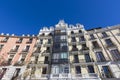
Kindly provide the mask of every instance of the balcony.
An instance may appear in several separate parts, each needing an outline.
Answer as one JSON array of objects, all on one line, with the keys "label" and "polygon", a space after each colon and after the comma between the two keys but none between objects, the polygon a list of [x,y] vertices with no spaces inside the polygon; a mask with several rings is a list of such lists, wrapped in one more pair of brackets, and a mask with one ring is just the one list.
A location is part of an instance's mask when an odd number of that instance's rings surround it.
[{"label": "balcony", "polygon": [[95,73],[90,73],[86,74],[72,74],[72,78],[77,79],[86,80],[90,79],[88,80],[100,80],[97,74]]},{"label": "balcony", "polygon": [[54,42],[56,43],[67,42],[67,40],[65,39],[55,39]]},{"label": "balcony", "polygon": [[44,47],[51,47],[52,45],[52,43],[46,43],[45,42]]},{"label": "balcony", "polygon": [[94,38],[89,38],[89,40],[96,40],[98,38],[92,37]]},{"label": "balcony", "polygon": [[34,56],[39,56],[39,55],[41,51],[39,50],[35,50],[33,53]]},{"label": "balcony", "polygon": [[106,38],[110,37],[110,35],[102,35],[101,38]]},{"label": "balcony", "polygon": [[1,40],[2,43],[6,43],[7,41],[7,39],[5,39]]},{"label": "balcony", "polygon": [[5,61],[1,63],[0,66],[7,66],[11,65],[11,61]]},{"label": "balcony", "polygon": [[72,64],[76,66],[78,65],[82,65],[85,64],[86,65],[95,63],[94,62],[94,61],[90,59],[91,60],[82,59],[78,59],[80,60],[74,60],[73,59]]},{"label": "balcony", "polygon": [[52,64],[64,64],[69,62],[69,60],[67,59],[52,59]]},{"label": "balcony", "polygon": [[52,39],[52,35],[40,35],[39,38],[42,39]]},{"label": "balcony", "polygon": [[68,45],[75,45],[80,42],[72,41],[68,43],[70,44]]},{"label": "balcony", "polygon": [[49,66],[47,65],[51,62],[47,61],[38,61],[37,64],[37,66],[41,66],[44,67]]},{"label": "balcony", "polygon": [[17,43],[22,43],[22,40],[18,40],[18,41],[15,42]]},{"label": "balcony", "polygon": [[64,79],[67,80],[65,79],[72,77],[68,74],[65,73],[61,74],[51,74],[50,76],[50,80],[55,79],[56,80],[60,79]]},{"label": "balcony", "polygon": [[116,48],[118,47],[114,44],[116,43],[113,43],[105,45],[106,48]]},{"label": "balcony", "polygon": [[84,53],[88,53],[89,51],[89,47],[82,47],[81,51]]},{"label": "balcony", "polygon": [[24,64],[24,62],[20,61],[17,62],[13,65],[16,66],[23,66]]},{"label": "balcony", "polygon": [[27,54],[22,54],[22,58],[20,59],[25,59]]},{"label": "balcony", "polygon": [[29,40],[25,43],[30,44],[33,42],[30,40]]},{"label": "balcony", "polygon": [[50,80],[54,80],[54,79],[56,80],[60,79],[60,80],[64,79],[62,80],[101,80],[97,74],[95,73],[81,74],[68,74],[62,73],[64,74],[51,74],[50,76]]},{"label": "balcony", "polygon": [[64,32],[55,32],[55,35],[66,35],[68,33]]},{"label": "balcony", "polygon": [[14,54],[17,53],[18,49],[11,49],[9,53],[13,54],[12,53]]},{"label": "balcony", "polygon": [[42,54],[42,56],[49,56],[51,52],[50,50],[45,50]]},{"label": "balcony", "polygon": [[101,51],[102,49],[102,47],[98,46],[94,46],[91,48],[95,51]]},{"label": "balcony", "polygon": [[63,48],[58,48],[57,50],[56,48],[52,51],[57,52],[67,52],[68,51],[68,47],[66,46],[61,47]]},{"label": "balcony", "polygon": [[71,48],[73,49],[69,52],[72,54],[78,54],[78,48]]},{"label": "balcony", "polygon": [[21,53],[28,53],[30,51],[27,49],[23,49]]},{"label": "balcony", "polygon": [[86,42],[86,40],[81,40],[80,39],[79,44],[85,44]]}]

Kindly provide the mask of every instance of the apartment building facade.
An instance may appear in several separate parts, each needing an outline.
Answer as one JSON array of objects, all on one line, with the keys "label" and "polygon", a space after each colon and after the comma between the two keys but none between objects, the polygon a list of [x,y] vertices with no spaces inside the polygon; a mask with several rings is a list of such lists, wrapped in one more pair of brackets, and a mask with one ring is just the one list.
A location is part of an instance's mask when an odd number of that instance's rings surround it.
[{"label": "apartment building facade", "polygon": [[33,36],[23,36],[25,35],[21,36],[15,36],[14,34],[10,35],[8,34],[4,35],[3,32],[0,36],[0,80],[17,80],[16,77],[17,79],[18,75],[21,75],[25,69],[26,68],[26,64],[29,63],[30,58],[32,54],[33,49],[36,42],[36,38],[33,34]]},{"label": "apartment building facade", "polygon": [[[1,64],[0,69],[1,67],[1,72],[3,72],[1,79],[4,80],[89,80],[119,80],[120,78],[120,25],[113,26],[104,28],[98,28],[89,30],[85,30],[83,25],[79,24],[73,25],[69,25],[62,20],[60,22],[53,27],[48,28],[46,27],[40,30],[39,34],[37,36],[29,37],[22,37],[24,40],[22,44],[20,45],[19,46],[17,42],[16,44],[16,40],[22,38],[20,37],[16,37],[12,36],[9,38],[14,38],[16,39],[10,41],[7,43],[2,43],[1,41],[0,45],[2,45],[1,51],[0,55],[2,56],[0,60]],[[29,46],[29,49],[30,48],[28,53],[24,52],[21,52],[24,46]],[[9,70],[10,72],[9,68],[12,69],[16,69],[18,74],[15,74],[16,72],[12,71],[14,75],[10,75]],[[15,51],[19,47],[21,47],[17,52],[11,51],[13,46],[16,46]],[[12,61],[10,65],[6,65],[2,62],[7,61]],[[20,53],[21,55],[22,53],[27,55],[24,60],[22,60],[23,57],[20,57]],[[16,61],[20,61],[22,65],[15,66]],[[32,41],[30,45],[30,43],[26,43],[26,40]],[[1,35],[0,39],[2,40],[4,36]],[[12,53],[14,57],[10,58],[10,57]],[[24,61],[24,64],[23,63],[22,61]]]}]

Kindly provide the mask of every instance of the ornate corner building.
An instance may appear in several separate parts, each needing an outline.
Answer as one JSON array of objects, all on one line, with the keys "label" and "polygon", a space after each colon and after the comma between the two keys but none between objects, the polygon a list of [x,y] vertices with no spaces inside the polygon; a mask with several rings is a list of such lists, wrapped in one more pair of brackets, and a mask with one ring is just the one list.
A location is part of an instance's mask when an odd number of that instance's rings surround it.
[{"label": "ornate corner building", "polygon": [[85,30],[83,25],[79,24],[73,25],[69,25],[63,21],[61,20],[60,22],[53,27],[48,28],[46,27],[40,30],[39,34],[36,36],[32,35],[31,37],[30,35],[24,36],[26,35],[19,36],[13,35],[15,34],[9,35],[10,34],[4,35],[3,32],[0,36],[0,80],[120,80],[120,25],[113,26],[104,28],[97,28],[89,30]]}]

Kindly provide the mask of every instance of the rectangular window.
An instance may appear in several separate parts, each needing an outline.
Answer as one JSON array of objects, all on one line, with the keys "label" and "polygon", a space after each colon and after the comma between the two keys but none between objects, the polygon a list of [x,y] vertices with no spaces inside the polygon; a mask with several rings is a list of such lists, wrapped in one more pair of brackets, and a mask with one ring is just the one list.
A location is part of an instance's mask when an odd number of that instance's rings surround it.
[{"label": "rectangular window", "polygon": [[22,43],[23,38],[18,38],[20,39],[15,42],[17,43]]},{"label": "rectangular window", "polygon": [[78,55],[74,55],[74,63],[79,63],[79,60]]},{"label": "rectangular window", "polygon": [[76,42],[76,38],[75,37],[71,37],[72,42]]},{"label": "rectangular window", "polygon": [[40,39],[40,44],[43,44],[43,39]]},{"label": "rectangular window", "polygon": [[10,37],[6,37],[0,42],[7,42],[9,38]]},{"label": "rectangular window", "polygon": [[54,54],[56,53],[53,54],[53,59],[59,59],[59,53]]},{"label": "rectangular window", "polygon": [[77,74],[81,74],[81,67],[79,66],[75,66],[76,75]]},{"label": "rectangular window", "polygon": [[102,52],[96,52],[96,56],[98,57],[96,57],[98,62],[105,61],[105,58]]},{"label": "rectangular window", "polygon": [[93,39],[95,39],[95,36],[92,34],[90,34],[90,38]]},{"label": "rectangular window", "polygon": [[80,39],[80,41],[85,41],[85,40],[84,36],[81,36]]},{"label": "rectangular window", "polygon": [[59,74],[59,66],[52,66],[52,74]]},{"label": "rectangular window", "polygon": [[46,74],[47,73],[47,69],[48,68],[44,67],[42,69],[42,74]]},{"label": "rectangular window", "polygon": [[48,64],[48,60],[49,62],[48,57],[49,56],[45,56],[44,63],[47,64]]},{"label": "rectangular window", "polygon": [[98,41],[93,41],[92,43],[95,48],[100,46],[99,45],[97,42]]},{"label": "rectangular window", "polygon": [[120,60],[120,51],[119,53],[118,49],[115,49],[110,51],[112,56],[114,60]]},{"label": "rectangular window", "polygon": [[62,35],[64,36],[61,36],[61,41],[66,41],[67,38],[66,35]]},{"label": "rectangular window", "polygon": [[110,66],[102,66],[104,73],[103,72],[103,77],[109,78],[113,78],[111,71],[109,67]]},{"label": "rectangular window", "polygon": [[94,69],[92,65],[89,65],[88,68],[88,72],[90,73],[94,73]]},{"label": "rectangular window", "polygon": [[0,44],[0,49],[2,49],[4,45],[2,44]]},{"label": "rectangular window", "polygon": [[91,58],[90,58],[89,54],[85,54],[85,58],[86,62],[91,62]]},{"label": "rectangular window", "polygon": [[15,49],[14,50],[14,51],[18,51],[19,47],[19,45],[16,45]]},{"label": "rectangular window", "polygon": [[113,44],[111,40],[112,39],[106,39],[105,41],[107,45],[112,46]]},{"label": "rectangular window", "polygon": [[60,55],[61,59],[67,59],[68,57],[68,53],[60,53],[61,57]]},{"label": "rectangular window", "polygon": [[107,36],[106,32],[102,32],[103,37],[107,37],[108,35]]},{"label": "rectangular window", "polygon": [[60,73],[69,73],[69,66],[65,65],[60,65]]},{"label": "rectangular window", "polygon": [[51,44],[51,39],[48,39],[48,44]]}]

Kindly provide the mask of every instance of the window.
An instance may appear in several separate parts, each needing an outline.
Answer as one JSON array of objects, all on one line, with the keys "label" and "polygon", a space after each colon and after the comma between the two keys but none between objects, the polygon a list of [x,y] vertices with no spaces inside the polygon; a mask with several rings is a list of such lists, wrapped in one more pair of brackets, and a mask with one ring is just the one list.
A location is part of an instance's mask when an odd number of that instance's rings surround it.
[{"label": "window", "polygon": [[85,41],[85,40],[84,36],[81,36],[80,39],[80,41]]},{"label": "window", "polygon": [[109,66],[102,66],[104,74],[103,73],[104,76],[102,77],[111,78],[113,77],[110,69]]},{"label": "window", "polygon": [[60,43],[55,44],[55,47],[53,48],[58,49],[60,48]]},{"label": "window", "polygon": [[17,46],[12,50],[17,51],[19,49],[19,45],[15,45]]},{"label": "window", "polygon": [[9,38],[10,37],[6,37],[0,42],[7,42]]},{"label": "window", "polygon": [[48,44],[51,44],[51,39],[48,39]]},{"label": "window", "polygon": [[93,41],[92,43],[94,47],[95,48],[99,47],[99,43],[98,45],[97,41]]},{"label": "window", "polygon": [[74,63],[79,63],[79,60],[78,55],[74,55]]},{"label": "window", "polygon": [[45,33],[42,33],[41,36],[45,36]]},{"label": "window", "polygon": [[46,64],[47,63],[48,65],[48,60],[49,62],[48,57],[49,56],[45,56],[44,63]]},{"label": "window", "polygon": [[106,32],[102,32],[103,37],[107,37],[108,35],[107,36]]},{"label": "window", "polygon": [[73,30],[72,32],[71,30],[71,34],[74,34]]},{"label": "window", "polygon": [[118,49],[115,49],[110,51],[112,56],[114,60],[120,60],[120,51],[119,53]]},{"label": "window", "polygon": [[85,58],[86,62],[91,62],[91,58],[90,58],[89,54],[85,54]]},{"label": "window", "polygon": [[29,43],[32,43],[33,38],[30,38],[29,41]]},{"label": "window", "polygon": [[59,66],[52,66],[52,74],[59,74]]},{"label": "window", "polygon": [[61,56],[59,57],[62,59],[67,59],[68,57],[68,53],[60,53]]},{"label": "window", "polygon": [[58,53],[54,53],[53,55],[53,59],[59,59],[59,54]]},{"label": "window", "polygon": [[109,46],[113,45],[112,41],[110,39],[106,39],[105,41],[108,46]]},{"label": "window", "polygon": [[64,35],[65,36],[61,36],[61,40],[64,41],[66,41],[67,37]]},{"label": "window", "polygon": [[4,45],[2,44],[0,44],[0,49],[2,49]]},{"label": "window", "polygon": [[79,33],[82,33],[82,30],[79,30]]},{"label": "window", "polygon": [[40,39],[40,44],[43,44],[43,39]]},{"label": "window", "polygon": [[42,69],[42,74],[46,74],[47,73],[47,69],[48,68],[44,67]]},{"label": "window", "polygon": [[92,34],[90,34],[91,39],[95,39],[95,36]]},{"label": "window", "polygon": [[98,62],[105,61],[105,58],[102,52],[96,52],[96,56],[98,57],[96,57]]},{"label": "window", "polygon": [[94,73],[94,69],[92,65],[89,65],[88,68],[88,72],[90,73]]},{"label": "window", "polygon": [[75,68],[76,74],[80,74],[81,72],[81,67],[79,66],[75,66]]},{"label": "window", "polygon": [[61,30],[61,32],[66,32],[65,28],[64,30]]},{"label": "window", "polygon": [[19,38],[18,42],[17,40],[16,43],[22,43],[23,38]]},{"label": "window", "polygon": [[55,42],[59,42],[61,40],[60,36],[55,36],[54,40],[55,38]]},{"label": "window", "polygon": [[29,51],[30,46],[28,44],[25,48],[24,50],[23,48],[23,52],[25,52]]},{"label": "window", "polygon": [[75,37],[71,37],[72,41],[72,42],[76,42],[76,38]]},{"label": "window", "polygon": [[60,65],[60,73],[69,73],[69,66],[65,65]]}]

